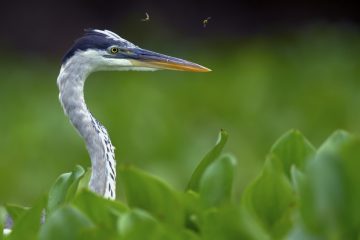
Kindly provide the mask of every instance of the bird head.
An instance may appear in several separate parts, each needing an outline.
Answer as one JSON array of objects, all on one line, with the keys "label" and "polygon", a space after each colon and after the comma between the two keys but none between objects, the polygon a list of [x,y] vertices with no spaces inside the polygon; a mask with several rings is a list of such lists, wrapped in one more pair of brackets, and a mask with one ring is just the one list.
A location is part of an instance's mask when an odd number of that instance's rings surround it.
[{"label": "bird head", "polygon": [[83,64],[88,66],[88,71],[90,72],[102,70],[137,70],[148,71],[164,69],[173,70],[199,72],[207,72],[212,70],[202,66],[185,60],[173,57],[147,50],[141,48],[122,38],[116,34],[108,30],[87,29],[82,37],[78,39],[64,57],[62,62],[65,67],[70,61],[72,66],[75,60],[79,64]]}]

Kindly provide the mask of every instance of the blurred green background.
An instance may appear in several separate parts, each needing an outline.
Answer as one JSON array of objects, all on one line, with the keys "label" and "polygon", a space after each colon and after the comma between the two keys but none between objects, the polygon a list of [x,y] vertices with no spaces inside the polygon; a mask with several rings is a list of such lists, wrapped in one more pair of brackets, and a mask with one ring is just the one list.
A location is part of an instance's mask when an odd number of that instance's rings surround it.
[{"label": "blurred green background", "polygon": [[[356,133],[360,132],[360,33],[356,24],[312,20],[295,27],[268,28],[250,33],[242,31],[231,33],[237,26],[233,25],[224,30],[226,12],[211,20],[205,29],[201,22],[202,16],[209,16],[202,12],[196,19],[198,26],[191,26],[188,35],[184,32],[190,19],[179,25],[166,24],[156,19],[165,19],[166,15],[153,15],[150,11],[151,22],[141,23],[139,19],[143,17],[144,8],[139,11],[130,11],[126,22],[107,26],[108,19],[100,27],[110,29],[142,47],[162,53],[190,60],[211,68],[212,72],[203,74],[167,71],[151,72],[99,72],[91,75],[86,84],[85,95],[90,110],[108,129],[116,150],[116,157],[119,163],[133,164],[165,179],[182,190],[196,165],[215,142],[220,128],[227,130],[230,136],[226,151],[234,154],[238,160],[237,192],[241,192],[242,188],[256,176],[271,145],[281,134],[292,128],[299,129],[316,147],[333,131],[340,128]],[[41,38],[27,50],[21,42],[4,35],[0,49],[0,202],[12,202],[29,205],[47,191],[58,175],[73,169],[75,165],[90,166],[89,158],[83,142],[64,115],[58,100],[56,81],[62,55],[74,39],[82,34],[80,26],[87,27],[96,20],[85,23],[81,21],[72,26],[69,36],[49,34],[49,43]],[[66,25],[58,31],[66,32]],[[58,36],[58,41],[50,41]],[[45,47],[40,48],[42,41]]]}]

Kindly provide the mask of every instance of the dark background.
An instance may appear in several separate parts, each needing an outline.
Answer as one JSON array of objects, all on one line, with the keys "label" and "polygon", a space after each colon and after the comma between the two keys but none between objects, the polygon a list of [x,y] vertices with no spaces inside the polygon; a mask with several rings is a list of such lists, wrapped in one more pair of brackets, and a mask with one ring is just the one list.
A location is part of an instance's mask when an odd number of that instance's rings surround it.
[{"label": "dark background", "polygon": [[[360,21],[359,9],[353,1],[303,1],[299,2],[289,1],[185,1],[106,1],[94,0],[72,1],[68,0],[58,1],[49,1],[4,1],[1,5],[0,15],[1,41],[2,49],[14,51],[25,51],[26,53],[52,55],[62,54],[72,40],[80,34],[82,29],[90,27],[112,29],[140,42],[157,41],[175,41],[176,37],[170,35],[181,36],[182,40],[191,39],[198,41],[208,41],[214,39],[237,39],[258,34],[272,34],[285,31],[292,31],[315,23],[347,25],[351,27],[357,27]],[[202,20],[210,16],[212,18],[209,22],[206,32],[202,26]],[[149,13],[151,21],[146,23],[139,21],[145,17],[145,12]]]},{"label": "dark background", "polygon": [[[111,30],[143,48],[193,61],[212,69],[212,73],[200,74],[168,71],[148,72],[105,72],[92,74],[86,84],[86,100],[92,113],[107,127],[115,147],[118,164],[132,164],[164,179],[182,191],[195,166],[214,143],[220,128],[226,129],[230,136],[226,150],[238,158],[238,170],[235,191],[240,194],[246,184],[254,178],[261,168],[267,152],[276,139],[291,128],[300,129],[317,148],[335,129],[344,129],[356,134],[360,133],[360,28],[359,9],[351,2],[324,2],[224,1],[213,2],[207,1],[157,1],[85,1],[2,1],[0,10],[0,203],[9,202],[30,205],[48,190],[59,174],[71,171],[77,163],[87,167],[90,163],[84,144],[64,115],[58,100],[56,81],[63,55],[77,37],[88,27]],[[150,14],[150,21],[142,22],[146,12]],[[208,17],[212,17],[204,29],[202,21]]]}]

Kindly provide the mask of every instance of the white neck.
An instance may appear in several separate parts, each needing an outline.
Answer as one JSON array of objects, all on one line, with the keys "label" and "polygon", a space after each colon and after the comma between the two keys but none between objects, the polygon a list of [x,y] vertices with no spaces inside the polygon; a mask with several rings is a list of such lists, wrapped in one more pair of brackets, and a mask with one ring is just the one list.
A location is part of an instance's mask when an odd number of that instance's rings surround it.
[{"label": "white neck", "polygon": [[76,61],[72,61],[74,58],[67,62],[61,69],[57,82],[60,91],[59,98],[66,115],[68,116],[71,122],[83,138],[90,156],[92,165],[92,173],[89,185],[90,189],[106,198],[115,199],[115,183],[116,175],[114,153],[114,148],[111,143],[110,139],[106,130],[92,115],[87,108],[84,98],[84,84],[87,77],[91,72],[91,69],[94,69],[86,59],[80,56]]}]

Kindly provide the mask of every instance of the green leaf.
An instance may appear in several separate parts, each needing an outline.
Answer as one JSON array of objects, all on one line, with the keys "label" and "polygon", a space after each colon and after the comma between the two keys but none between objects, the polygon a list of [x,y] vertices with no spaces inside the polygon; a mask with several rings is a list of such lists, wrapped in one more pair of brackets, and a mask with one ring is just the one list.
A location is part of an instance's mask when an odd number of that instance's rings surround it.
[{"label": "green leaf", "polygon": [[202,205],[199,194],[193,191],[189,190],[182,195],[184,204],[185,212],[186,216],[185,223],[186,228],[187,228],[195,232],[199,232],[200,230],[200,220],[201,222],[200,216],[203,210]]},{"label": "green leaf", "polygon": [[219,136],[218,140],[216,144],[213,148],[202,160],[196,168],[192,175],[188,184],[187,189],[188,190],[198,191],[199,189],[200,181],[203,174],[207,167],[214,161],[219,157],[226,143],[228,138],[228,134],[225,130],[221,130]]},{"label": "green leaf", "polygon": [[299,194],[301,190],[300,190],[303,183],[305,182],[306,178],[305,174],[303,172],[299,171],[295,165],[294,164],[291,168],[291,182],[293,186],[294,191]]},{"label": "green leaf", "polygon": [[39,238],[41,240],[49,240],[47,239],[56,240],[73,240],[84,239],[88,240],[89,236],[83,233],[90,232],[95,226],[91,221],[91,220],[84,215],[81,211],[71,206],[66,205],[56,209],[46,220],[45,224],[41,227]]},{"label": "green leaf", "polygon": [[231,200],[234,175],[236,164],[236,160],[231,156],[226,155],[218,159],[207,167],[202,176],[200,183],[200,187],[199,192],[200,192],[200,196],[205,205],[205,207],[218,206],[225,203],[229,203]]},{"label": "green leaf", "polygon": [[270,151],[274,155],[282,162],[283,171],[289,179],[291,175],[290,171],[292,166],[296,166],[297,170],[303,171],[307,161],[311,156],[315,154],[315,149],[312,145],[299,131],[295,130],[291,130],[286,133],[275,142]]},{"label": "green leaf", "polygon": [[119,239],[130,240],[169,240],[167,239],[176,240],[199,240],[198,236],[192,232],[187,230],[181,229],[172,225],[171,225],[157,221],[152,215],[145,211],[140,209],[134,209],[121,216],[120,220],[118,221],[118,225]]},{"label": "green leaf", "polygon": [[347,133],[343,131],[336,131],[324,142],[318,150],[314,160],[309,162],[309,165],[306,172],[306,180],[303,185],[301,193],[301,215],[306,227],[312,232],[316,234],[323,234],[328,233],[331,235],[335,235],[339,234],[338,227],[341,216],[342,209],[346,202],[344,198],[344,184],[342,180],[341,165],[341,158],[340,153],[345,144],[351,141],[352,137]]},{"label": "green leaf", "polygon": [[161,180],[144,172],[134,168],[129,167],[125,167],[120,169],[121,174],[120,175],[123,181],[125,189],[125,193],[128,204],[132,207],[140,208],[148,211],[162,221],[179,226],[183,224],[184,216],[184,211],[182,203],[177,193]]},{"label": "green leaf", "polygon": [[110,230],[116,229],[116,224],[117,220],[121,214],[122,214],[129,210],[126,206],[119,202],[111,200],[106,199],[88,190],[83,189],[75,199],[72,203],[81,210],[85,214],[95,223],[100,227]]},{"label": "green leaf", "polygon": [[5,224],[7,213],[4,207],[0,206],[0,240],[3,240],[3,231]]},{"label": "green leaf", "polygon": [[360,185],[360,176],[359,172],[360,166],[360,139],[355,139],[357,140],[352,141],[345,145],[341,153],[342,157],[342,161],[341,161],[343,173],[345,190],[346,192],[346,209],[344,213],[344,219],[343,223],[345,228],[344,231],[353,234],[348,236],[352,238],[356,236],[360,237]]},{"label": "green leaf", "polygon": [[286,235],[292,225],[291,218],[291,214],[295,205],[295,199],[290,182],[282,171],[277,166],[280,161],[276,156],[272,155],[266,160],[263,171],[260,175],[245,191],[242,200],[243,207],[250,212],[250,217],[255,216],[257,220],[261,222],[265,229],[270,233],[273,238],[280,238]]},{"label": "green leaf", "polygon": [[92,172],[92,170],[90,166],[89,168],[87,168],[85,173],[84,174],[81,178],[78,184],[77,191],[78,192],[82,191],[84,189],[89,189],[89,184]]},{"label": "green leaf", "polygon": [[337,131],[327,139],[318,152],[315,159],[309,163],[306,173],[306,179],[301,185],[300,197],[301,203],[300,208],[301,220],[304,224],[305,231],[314,235],[327,239],[357,239],[360,233],[360,206],[359,208],[360,195],[359,185],[360,179],[358,171],[360,166],[359,162],[360,156],[360,141],[354,138],[350,135],[342,131]]},{"label": "green leaf", "polygon": [[84,175],[84,169],[80,166],[79,165],[70,173],[65,173],[63,174],[59,177],[51,188],[49,192],[48,198],[47,213],[49,215],[60,206],[65,203],[69,202],[75,196],[78,186],[79,182]]},{"label": "green leaf", "polygon": [[228,240],[249,239],[256,239],[267,240],[271,238],[267,235],[258,223],[248,214],[249,212],[243,210],[240,206],[235,206],[230,204],[222,206],[218,209],[211,209],[203,212],[203,221],[201,230],[201,234],[203,237],[203,239],[210,240],[215,240],[224,239]]},{"label": "green leaf", "polygon": [[341,130],[337,130],[329,137],[326,140],[319,148],[317,152],[317,155],[322,155],[320,154],[329,155],[337,155],[339,150],[343,147],[345,143],[350,141],[353,137],[352,135],[345,131]]},{"label": "green leaf", "polygon": [[8,213],[11,217],[13,221],[13,222],[15,225],[18,221],[29,209],[28,207],[25,207],[13,204],[6,204],[5,206]]},{"label": "green leaf", "polygon": [[327,239],[319,235],[315,235],[307,231],[308,230],[304,228],[303,224],[300,223],[302,222],[297,222],[293,229],[292,230],[289,234],[286,239],[291,240],[322,240]]},{"label": "green leaf", "polygon": [[120,234],[121,239],[128,240],[137,240],[137,239],[141,240],[146,239],[152,240],[162,239],[163,235],[165,234],[163,229],[156,219],[146,212],[139,209],[135,209],[131,211],[124,214],[120,219],[118,223],[118,230]]},{"label": "green leaf", "polygon": [[40,227],[41,224],[43,211],[45,207],[46,203],[46,198],[44,197],[31,208],[22,214],[14,225],[12,231],[12,232],[9,237],[9,240],[38,239],[38,234]]}]

